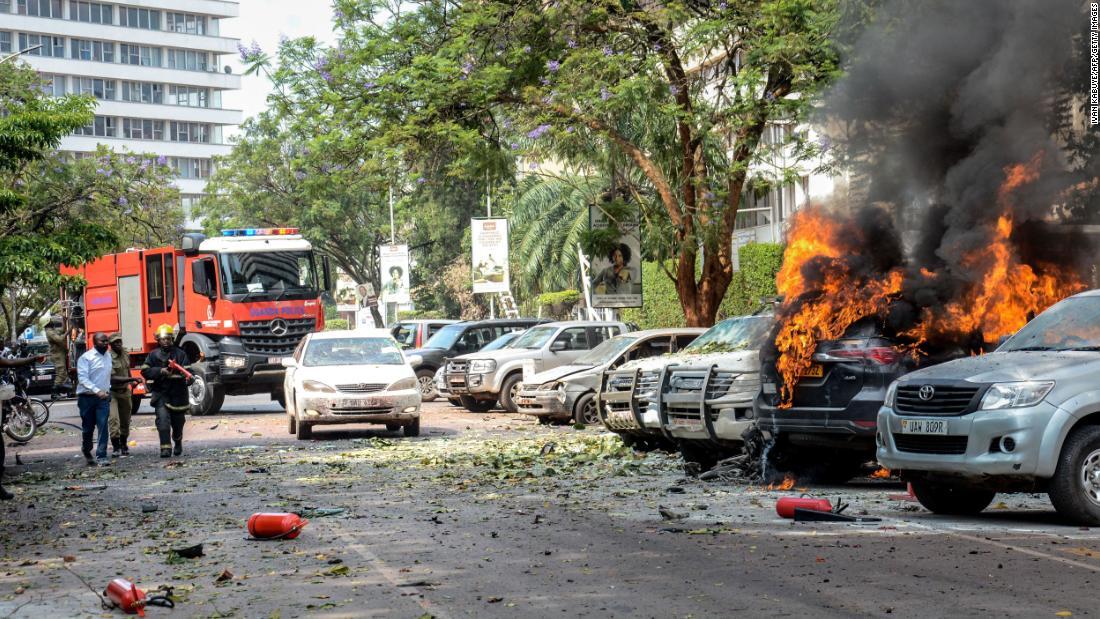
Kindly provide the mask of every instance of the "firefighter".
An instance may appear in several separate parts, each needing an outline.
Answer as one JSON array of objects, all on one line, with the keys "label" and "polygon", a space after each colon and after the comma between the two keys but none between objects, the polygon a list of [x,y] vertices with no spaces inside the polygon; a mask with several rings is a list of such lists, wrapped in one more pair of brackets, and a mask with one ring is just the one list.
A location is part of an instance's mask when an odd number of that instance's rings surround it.
[{"label": "firefighter", "polygon": [[50,321],[45,332],[50,347],[50,359],[54,367],[54,377],[52,393],[55,398],[66,392],[70,391],[72,387],[68,384],[67,343],[61,316],[53,316]]},{"label": "firefighter", "polygon": [[189,393],[188,386],[194,378],[186,378],[183,373],[168,366],[171,360],[183,368],[189,363],[186,353],[174,343],[174,334],[173,327],[163,323],[157,328],[155,336],[160,347],[147,355],[141,372],[148,384],[152,394],[151,403],[156,413],[156,425],[160,439],[160,457],[166,458],[172,455],[181,455],[185,415],[189,408]]},{"label": "firefighter", "polygon": [[130,358],[123,346],[123,339],[120,333],[114,332],[109,337],[112,361],[111,382],[111,394],[112,398],[109,421],[109,428],[112,445],[112,457],[129,457],[128,440],[132,411],[132,400],[131,385],[139,380],[130,376]]}]

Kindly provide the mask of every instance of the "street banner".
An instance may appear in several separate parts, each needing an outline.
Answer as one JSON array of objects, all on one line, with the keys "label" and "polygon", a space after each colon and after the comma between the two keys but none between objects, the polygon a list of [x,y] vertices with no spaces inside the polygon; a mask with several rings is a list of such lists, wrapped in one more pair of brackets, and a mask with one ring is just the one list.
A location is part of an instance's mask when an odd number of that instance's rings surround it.
[{"label": "street banner", "polygon": [[496,293],[508,291],[510,287],[509,277],[508,248],[508,221],[502,218],[488,219],[471,219],[472,233],[472,259],[473,293]]},{"label": "street banner", "polygon": [[338,312],[356,312],[360,306],[358,299],[357,288],[353,279],[342,271],[337,268],[336,275],[337,282],[334,296]]},{"label": "street banner", "polygon": [[385,303],[410,304],[409,261],[408,245],[399,245],[381,245],[380,250],[380,262],[382,289],[382,299]]},{"label": "street banner", "polygon": [[[641,262],[639,212],[635,209],[627,219],[619,220],[617,226],[621,235],[614,247],[605,255],[591,256],[589,274],[592,306],[596,308],[616,308],[641,307],[643,298],[641,276]],[[614,227],[616,223],[609,221],[602,209],[594,205],[589,207],[591,229],[598,230]]]}]

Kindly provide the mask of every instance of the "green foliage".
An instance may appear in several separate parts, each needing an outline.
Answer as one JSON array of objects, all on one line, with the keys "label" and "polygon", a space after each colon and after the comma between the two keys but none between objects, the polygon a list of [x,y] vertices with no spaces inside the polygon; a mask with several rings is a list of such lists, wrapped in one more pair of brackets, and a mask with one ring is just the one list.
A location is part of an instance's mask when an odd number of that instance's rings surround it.
[{"label": "green foliage", "polygon": [[326,319],[325,324],[325,331],[347,330],[349,327],[349,322],[345,319],[335,318],[333,319]]},{"label": "green foliage", "polygon": [[544,293],[537,296],[535,301],[539,305],[546,306],[562,304],[567,304],[571,305],[577,303],[582,297],[581,293],[575,290],[562,290],[564,291]]},{"label": "green foliage", "polygon": [[448,317],[443,311],[435,310],[408,310],[406,311],[399,311],[397,316],[399,320],[430,319],[447,319]]},{"label": "green foliage", "polygon": [[628,308],[620,311],[620,320],[637,324],[642,329],[678,327],[686,326],[686,318],[675,287],[672,281],[657,262],[644,262],[642,266],[643,304],[642,308]]},{"label": "green foliage", "polygon": [[777,295],[776,276],[782,264],[784,245],[779,243],[751,243],[740,248],[739,252],[740,270],[736,272],[733,280],[719,310],[719,318],[755,313],[763,307],[761,298]]}]

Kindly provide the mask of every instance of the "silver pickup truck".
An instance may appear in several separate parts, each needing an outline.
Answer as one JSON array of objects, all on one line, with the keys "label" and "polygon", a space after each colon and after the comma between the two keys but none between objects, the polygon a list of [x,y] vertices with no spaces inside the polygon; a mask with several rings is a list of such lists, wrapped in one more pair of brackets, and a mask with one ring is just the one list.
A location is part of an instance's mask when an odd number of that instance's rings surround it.
[{"label": "silver pickup truck", "polygon": [[1100,526],[1100,291],[1094,290],[1073,296],[1044,311],[992,353],[948,362],[913,372],[892,383],[877,419],[878,461],[912,483],[917,498],[930,511],[946,514],[975,514],[989,505],[997,492],[1046,492],[1057,511],[1072,522]]},{"label": "silver pickup truck", "polygon": [[516,398],[525,372],[530,375],[571,363],[604,341],[629,330],[625,323],[596,321],[563,321],[531,327],[507,348],[484,353],[480,352],[453,358],[446,365],[445,378],[449,394],[457,397],[468,410],[480,413],[489,410],[498,402],[507,412],[518,412]]}]

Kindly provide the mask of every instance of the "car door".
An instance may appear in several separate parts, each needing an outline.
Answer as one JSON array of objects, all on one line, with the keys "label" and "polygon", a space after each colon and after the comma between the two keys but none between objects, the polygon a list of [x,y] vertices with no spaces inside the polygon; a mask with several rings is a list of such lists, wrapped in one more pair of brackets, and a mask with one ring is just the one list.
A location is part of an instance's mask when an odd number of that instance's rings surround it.
[{"label": "car door", "polygon": [[584,327],[573,327],[560,330],[550,341],[541,358],[541,363],[537,364],[536,371],[543,371],[571,363],[590,349],[588,329]]},{"label": "car door", "polygon": [[286,368],[284,378],[284,392],[286,400],[286,409],[289,414],[293,415],[297,414],[296,407],[296,394],[294,388],[295,381],[298,368],[302,362],[303,354],[303,350],[309,338],[307,335],[298,345],[292,355],[296,362],[297,366],[290,368]]}]

